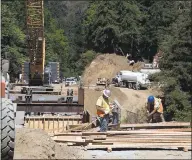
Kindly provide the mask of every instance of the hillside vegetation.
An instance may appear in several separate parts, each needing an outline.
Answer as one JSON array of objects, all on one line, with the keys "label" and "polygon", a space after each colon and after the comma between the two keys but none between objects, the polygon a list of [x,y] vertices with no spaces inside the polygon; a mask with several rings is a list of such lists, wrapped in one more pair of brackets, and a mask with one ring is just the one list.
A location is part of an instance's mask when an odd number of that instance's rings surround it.
[{"label": "hillside vegetation", "polygon": [[[118,0],[116,1],[45,1],[45,25],[46,47],[46,62],[51,61],[57,61],[61,63],[61,70],[64,76],[74,75],[73,76],[81,75],[88,64],[93,60],[97,53],[116,53],[121,54],[121,50],[125,53],[131,53],[134,57],[139,55],[146,59],[152,60],[159,49],[164,53],[160,63],[160,68],[162,72],[153,78],[157,81],[161,81],[164,85],[163,89],[165,96],[165,103],[168,109],[167,112],[172,119],[187,121],[191,120],[191,68],[192,56],[191,52],[192,48],[191,19],[191,1],[165,1],[143,0],[138,0],[124,1]],[[11,60],[10,69],[11,80],[13,81],[21,71],[21,64],[29,58],[26,47],[25,2],[16,0],[8,1],[3,0],[1,4],[2,25],[1,42],[2,56],[6,56]]]}]

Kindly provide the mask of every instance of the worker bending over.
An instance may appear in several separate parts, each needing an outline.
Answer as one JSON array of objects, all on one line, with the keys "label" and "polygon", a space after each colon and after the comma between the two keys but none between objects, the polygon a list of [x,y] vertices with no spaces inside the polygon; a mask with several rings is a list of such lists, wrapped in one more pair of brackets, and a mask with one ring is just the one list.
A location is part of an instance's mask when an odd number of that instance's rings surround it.
[{"label": "worker bending over", "polygon": [[152,119],[152,122],[158,122],[159,116],[161,120],[161,122],[165,122],[163,114],[163,106],[161,100],[162,99],[156,98],[153,96],[149,96],[147,100],[147,104],[146,104],[148,115],[148,122],[151,122]]},{"label": "worker bending over", "polygon": [[100,132],[106,132],[108,130],[109,116],[110,111],[111,113],[111,108],[109,100],[109,98],[111,95],[111,94],[110,90],[105,89],[103,92],[103,95],[99,97],[96,103],[97,113],[97,114],[99,118],[100,124]]}]

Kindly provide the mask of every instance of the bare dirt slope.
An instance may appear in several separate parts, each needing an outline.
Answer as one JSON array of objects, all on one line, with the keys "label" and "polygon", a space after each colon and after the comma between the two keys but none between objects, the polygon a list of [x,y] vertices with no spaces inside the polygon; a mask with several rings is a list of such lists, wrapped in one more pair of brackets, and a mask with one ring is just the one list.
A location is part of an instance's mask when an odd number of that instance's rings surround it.
[{"label": "bare dirt slope", "polygon": [[116,74],[118,72],[121,70],[133,70],[135,71],[140,69],[141,65],[141,64],[138,63],[133,66],[129,66],[129,64],[124,56],[120,56],[115,54],[103,54],[98,56],[92,61],[92,62],[85,70],[83,76],[83,81],[84,85],[92,85],[96,84],[97,78],[107,78],[112,79]]},{"label": "bare dirt slope", "polygon": [[[122,122],[129,123],[133,122],[134,123],[141,122],[145,122],[146,120],[146,114],[145,106],[146,100],[149,95],[156,95],[159,93],[149,89],[151,90],[136,90],[125,88],[119,88],[111,86],[110,89],[112,94],[111,99],[112,101],[116,99],[120,104],[122,107],[122,112],[121,118]],[[85,92],[85,107],[88,112],[93,116],[96,116],[96,109],[95,105],[97,100],[100,95],[102,95],[102,90],[100,91],[95,90],[95,88],[91,89],[87,89],[86,87]],[[135,122],[134,117],[136,117],[138,121],[136,121]],[[133,120],[129,121],[127,121],[127,117],[128,119],[128,120],[132,119]],[[134,113],[129,113],[132,112]]]},{"label": "bare dirt slope", "polygon": [[[131,112],[136,113],[138,117],[137,116],[137,121],[134,122],[145,122],[146,120],[147,112],[146,114],[145,104],[148,96],[151,95],[157,96],[157,95],[161,94],[161,93],[155,90],[150,89],[148,90],[136,90],[125,88],[120,88],[120,91],[126,95],[126,100],[125,98],[123,102],[121,104],[124,110],[122,112],[122,119],[125,120],[125,118],[134,118],[132,117],[128,117],[131,116]],[[129,112],[127,112],[128,110]]]},{"label": "bare dirt slope", "polygon": [[17,129],[16,136],[16,143],[15,150],[14,159],[81,159],[83,155],[80,149],[73,147],[73,149],[63,145],[61,145],[53,141],[49,136],[49,135],[42,130],[38,129],[20,128],[22,129]]},{"label": "bare dirt slope", "polygon": [[[102,90],[95,90],[95,88],[91,89],[87,89],[86,87],[85,92],[85,108],[92,116],[96,116],[96,105],[95,107],[96,102],[100,95],[101,96],[102,94]],[[112,94],[111,98],[112,100],[116,99],[121,104],[126,99],[126,95],[119,90],[121,89],[112,87],[110,89]]]}]

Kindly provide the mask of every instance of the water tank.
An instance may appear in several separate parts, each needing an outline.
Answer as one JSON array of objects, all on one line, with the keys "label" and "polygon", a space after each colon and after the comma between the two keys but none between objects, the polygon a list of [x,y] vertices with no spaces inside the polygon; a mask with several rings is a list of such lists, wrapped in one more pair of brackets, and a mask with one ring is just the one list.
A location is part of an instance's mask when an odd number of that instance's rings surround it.
[{"label": "water tank", "polygon": [[142,84],[146,82],[148,78],[148,75],[143,73],[137,72],[119,72],[122,74],[120,76],[122,81],[126,81],[137,82],[143,83]]}]

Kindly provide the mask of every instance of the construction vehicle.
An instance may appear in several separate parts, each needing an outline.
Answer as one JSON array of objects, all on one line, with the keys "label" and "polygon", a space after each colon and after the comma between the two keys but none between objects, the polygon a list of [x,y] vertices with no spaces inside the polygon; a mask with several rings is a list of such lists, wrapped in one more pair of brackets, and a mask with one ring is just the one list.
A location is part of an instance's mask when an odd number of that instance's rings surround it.
[{"label": "construction vehicle", "polygon": [[[40,113],[49,112],[53,113],[58,112],[75,112],[78,114],[83,112],[84,92],[83,88],[78,88],[77,91],[73,91],[74,95],[68,95],[67,90],[63,86],[58,84],[53,85],[49,83],[59,83],[59,62],[49,62],[47,68],[45,66],[45,48],[44,25],[44,9],[43,0],[27,0],[26,3],[27,27],[27,41],[29,58],[29,62],[25,63],[26,72],[28,69],[28,74],[24,74],[28,78],[28,82],[27,86],[22,86],[20,91],[16,91],[12,90],[10,91],[10,95],[13,101],[17,103],[18,111],[24,111],[28,113],[38,114]],[[73,103],[68,104],[68,102],[72,102]]]},{"label": "construction vehicle", "polygon": [[131,89],[139,90],[142,88],[140,87],[147,88],[150,84],[150,82],[148,78],[148,75],[143,73],[138,72],[126,71],[120,71],[119,76],[120,76],[120,80],[119,85],[120,87],[125,86]]},{"label": "construction vehicle", "polygon": [[[85,122],[82,120],[87,120],[87,118],[83,117],[84,109],[84,89],[80,87],[73,89],[75,88],[68,89],[59,84],[50,85],[49,81],[45,86],[44,82],[46,81],[45,77],[45,48],[44,27],[43,0],[26,0],[27,28],[27,42],[28,46],[29,62],[26,62],[24,69],[28,71],[29,74],[21,75],[29,81],[16,90],[15,84],[12,85],[12,90],[9,90],[6,76],[9,68],[7,64],[9,61],[3,65],[2,70],[1,95],[2,99],[1,120],[2,124],[1,129],[2,136],[1,137],[1,157],[5,159],[13,159],[14,151],[14,145],[15,127],[23,127],[25,123],[25,119],[29,119],[30,122],[30,116],[35,121],[41,118],[39,115],[50,113],[53,115],[56,113],[61,113],[65,115],[76,115],[81,116],[82,122]],[[55,117],[43,117],[43,123],[45,124],[45,121],[54,121]],[[64,120],[69,121],[70,116],[68,118],[60,117],[64,125]],[[48,74],[48,80],[50,77],[50,72],[46,70],[46,74]],[[41,128],[41,127],[38,123],[38,128]],[[44,125],[42,129],[46,130]],[[27,73],[24,70],[23,73]],[[57,74],[55,78],[58,78]]]},{"label": "construction vehicle", "polygon": [[14,150],[15,132],[15,120],[16,104],[12,102],[9,98],[9,76],[8,72],[9,68],[9,61],[6,59],[2,59],[1,64],[1,109],[0,113],[1,121],[1,158],[4,159],[13,159]]},{"label": "construction vehicle", "polygon": [[98,78],[96,84],[97,85],[103,85],[107,87],[108,85],[109,87],[110,81],[110,80],[106,78]]}]

